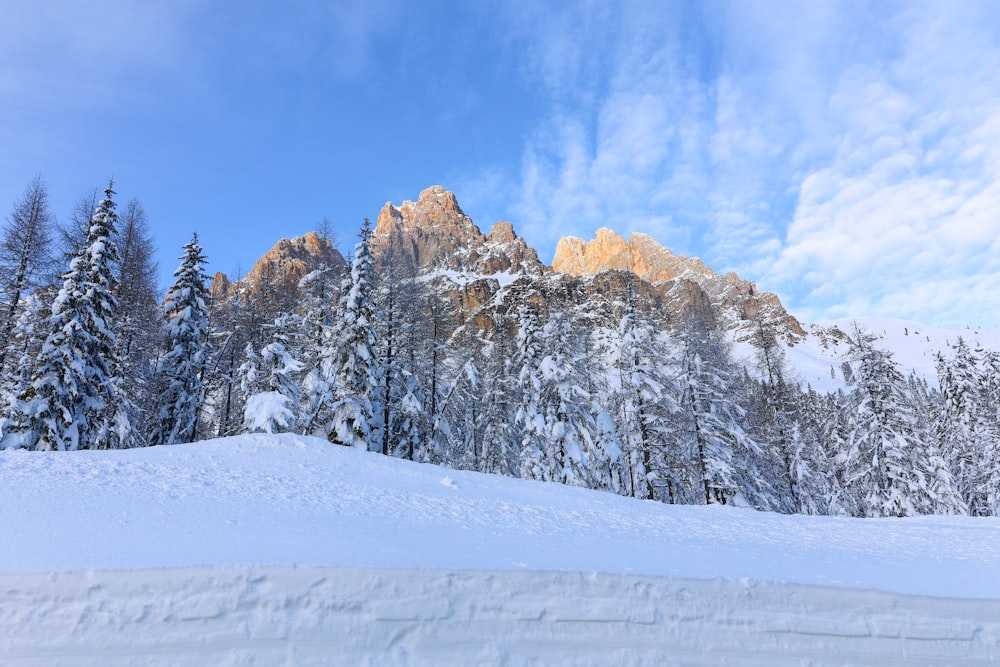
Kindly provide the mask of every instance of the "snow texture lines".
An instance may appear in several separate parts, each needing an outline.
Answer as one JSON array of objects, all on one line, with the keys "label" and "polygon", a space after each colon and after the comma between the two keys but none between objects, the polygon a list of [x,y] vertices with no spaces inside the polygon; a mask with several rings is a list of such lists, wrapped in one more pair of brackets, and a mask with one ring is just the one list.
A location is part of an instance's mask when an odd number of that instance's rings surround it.
[{"label": "snow texture lines", "polygon": [[81,665],[149,664],[462,665],[623,665],[720,664],[763,665],[845,663],[864,665],[980,664],[1000,659],[1000,601],[936,599],[867,591],[719,579],[699,580],[611,574],[455,570],[273,567],[257,566],[65,573],[56,575],[0,575],[0,662],[6,665],[50,664]]}]

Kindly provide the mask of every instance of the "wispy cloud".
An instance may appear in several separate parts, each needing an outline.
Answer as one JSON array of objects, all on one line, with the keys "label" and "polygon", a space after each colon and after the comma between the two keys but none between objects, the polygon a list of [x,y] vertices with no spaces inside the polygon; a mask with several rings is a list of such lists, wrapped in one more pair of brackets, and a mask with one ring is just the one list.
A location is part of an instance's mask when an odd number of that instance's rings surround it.
[{"label": "wispy cloud", "polygon": [[[575,37],[566,31],[566,11],[534,9],[529,21],[540,49],[536,74],[551,96],[550,112],[527,142],[512,205],[529,236],[545,250],[562,234],[589,235],[598,226],[648,231],[677,250],[700,254],[715,268],[736,271],[779,293],[793,311],[808,319],[845,315],[883,314],[957,325],[977,316],[984,322],[1000,323],[1000,304],[992,306],[1000,269],[993,247],[1000,236],[1000,192],[1000,87],[993,80],[1000,67],[997,10],[988,3],[738,3],[701,6],[634,3],[591,45],[586,27]],[[586,95],[574,90],[583,70],[587,72]],[[960,285],[963,294],[942,298],[938,292]]]}]

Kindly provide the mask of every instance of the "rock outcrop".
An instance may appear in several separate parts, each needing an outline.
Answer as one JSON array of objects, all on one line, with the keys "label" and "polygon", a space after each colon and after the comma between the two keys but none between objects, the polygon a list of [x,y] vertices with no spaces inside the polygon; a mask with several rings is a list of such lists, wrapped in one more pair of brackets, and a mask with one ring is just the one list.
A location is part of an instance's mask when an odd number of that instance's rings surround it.
[{"label": "rock outcrop", "polygon": [[488,275],[507,272],[540,276],[547,269],[538,259],[536,252],[514,233],[511,223],[499,221],[487,237],[461,209],[454,194],[440,186],[433,186],[421,192],[416,202],[407,200],[397,207],[390,202],[386,203],[379,215],[373,237],[373,252],[380,266],[391,260],[417,271],[441,269]]},{"label": "rock outcrop", "polygon": [[329,240],[319,236],[316,232],[309,232],[303,236],[279,241],[257,261],[249,272],[236,282],[231,281],[222,273],[216,273],[213,278],[211,291],[214,298],[223,299],[229,296],[238,288],[246,289],[252,296],[264,292],[286,295],[292,299],[297,295],[299,281],[310,272],[321,269],[331,269],[339,275],[347,270],[345,259]]},{"label": "rock outcrop", "polygon": [[[772,293],[758,291],[754,283],[741,279],[734,273],[718,274],[698,259],[675,254],[646,234],[633,233],[628,241],[612,230],[603,228],[596,231],[595,239],[588,242],[574,237],[563,238],[558,243],[552,267],[555,272],[577,276],[592,276],[608,270],[628,271],[654,286],[666,283],[694,283],[703,290],[725,326],[737,329],[743,336],[754,331],[758,320],[774,332],[791,340],[806,335],[800,323],[783,308],[777,296]],[[690,286],[681,291],[690,294]],[[673,286],[667,289],[679,289]]]}]

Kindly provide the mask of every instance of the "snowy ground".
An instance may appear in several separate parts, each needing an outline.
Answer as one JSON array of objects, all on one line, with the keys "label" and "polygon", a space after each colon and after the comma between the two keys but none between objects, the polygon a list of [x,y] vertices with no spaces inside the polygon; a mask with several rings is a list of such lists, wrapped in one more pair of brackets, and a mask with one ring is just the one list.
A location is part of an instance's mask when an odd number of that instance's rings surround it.
[{"label": "snowy ground", "polygon": [[210,652],[214,663],[357,663],[361,655],[403,664],[522,664],[534,655],[550,663],[648,664],[732,661],[772,664],[776,657],[876,664],[1000,660],[1000,520],[954,517],[872,520],[787,516],[717,507],[674,507],[601,493],[408,463],[296,436],[245,436],[180,446],[118,452],[40,453],[0,451],[0,664],[104,664],[118,662],[203,663]]}]

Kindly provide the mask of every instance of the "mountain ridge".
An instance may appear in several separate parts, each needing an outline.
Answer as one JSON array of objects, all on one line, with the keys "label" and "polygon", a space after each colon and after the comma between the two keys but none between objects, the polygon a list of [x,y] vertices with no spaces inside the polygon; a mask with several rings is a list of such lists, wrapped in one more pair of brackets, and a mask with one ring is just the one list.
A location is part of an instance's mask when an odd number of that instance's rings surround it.
[{"label": "mountain ridge", "polygon": [[[537,251],[515,232],[513,223],[500,220],[486,233],[463,211],[454,193],[437,184],[421,191],[416,201],[386,202],[376,220],[370,244],[379,269],[392,265],[405,275],[437,277],[464,320],[474,320],[483,328],[495,324],[495,315],[481,312],[512,282],[525,282],[510,292],[517,298],[532,300],[545,309],[572,307],[604,290],[603,296],[614,302],[627,291],[638,292],[642,302],[658,309],[668,325],[679,326],[687,312],[695,312],[735,331],[738,339],[752,338],[762,329],[791,343],[806,335],[801,323],[786,311],[775,294],[757,290],[756,285],[733,274],[718,274],[699,259],[677,255],[647,234],[633,233],[627,242],[616,232],[602,227],[591,242],[568,236],[560,240],[551,267],[539,260]],[[240,282],[254,290],[275,280],[286,287],[300,279],[306,270],[326,267],[342,272],[347,268],[339,251],[323,248],[316,238],[309,235],[279,241]],[[216,274],[212,292],[221,296],[235,288],[222,274]],[[626,275],[597,277],[603,273],[618,271]]]}]

